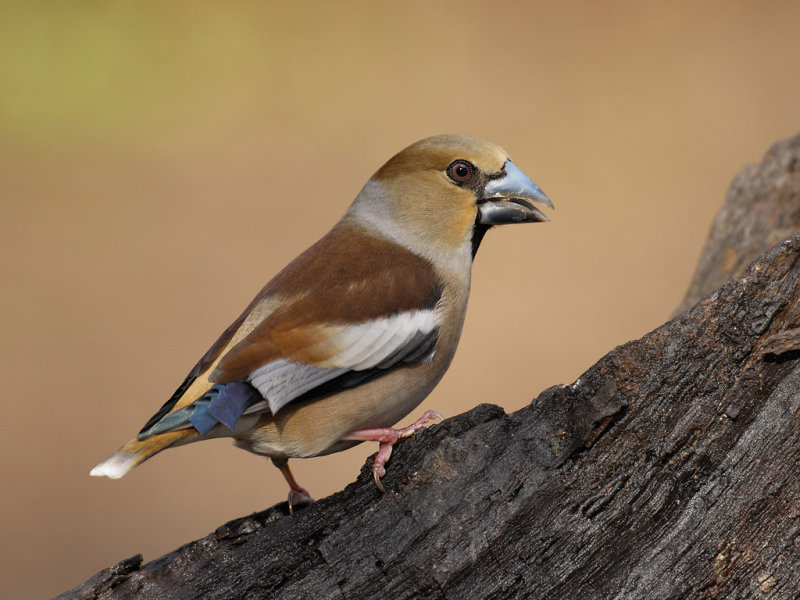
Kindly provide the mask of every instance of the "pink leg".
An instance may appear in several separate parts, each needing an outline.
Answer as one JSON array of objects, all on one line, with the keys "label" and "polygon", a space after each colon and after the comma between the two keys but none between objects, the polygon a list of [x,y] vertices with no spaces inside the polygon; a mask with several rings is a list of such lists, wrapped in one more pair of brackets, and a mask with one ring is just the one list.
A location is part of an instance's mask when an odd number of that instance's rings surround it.
[{"label": "pink leg", "polygon": [[376,486],[384,494],[385,490],[380,480],[386,473],[385,466],[391,455],[393,445],[402,439],[408,438],[416,431],[424,426],[428,422],[434,419],[444,420],[443,416],[435,411],[426,411],[419,420],[407,427],[399,429],[387,428],[356,430],[345,436],[343,440],[368,441],[379,442],[379,450],[372,467],[373,477]]},{"label": "pink leg", "polygon": [[305,489],[298,484],[288,466],[288,459],[280,459],[272,458],[271,461],[280,471],[289,485],[290,489],[288,496],[289,513],[293,514],[293,506],[299,504],[313,504],[315,501]]}]

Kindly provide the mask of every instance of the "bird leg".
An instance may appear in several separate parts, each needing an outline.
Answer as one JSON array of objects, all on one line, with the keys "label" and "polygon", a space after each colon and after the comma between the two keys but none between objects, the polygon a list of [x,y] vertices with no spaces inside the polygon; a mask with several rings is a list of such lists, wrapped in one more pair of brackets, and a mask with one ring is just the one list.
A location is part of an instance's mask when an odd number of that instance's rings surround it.
[{"label": "bird leg", "polygon": [[271,458],[272,463],[278,468],[284,477],[290,488],[288,496],[288,505],[290,514],[293,514],[293,506],[299,504],[312,504],[316,501],[306,490],[297,483],[288,465],[288,459],[284,458],[279,459],[275,458]]},{"label": "bird leg", "polygon": [[428,422],[434,419],[444,420],[443,416],[435,411],[426,411],[421,418],[409,426],[400,429],[384,428],[356,430],[348,434],[342,439],[346,440],[379,442],[379,450],[373,462],[372,470],[375,486],[383,493],[387,492],[380,481],[386,472],[385,466],[391,455],[393,445],[400,440],[410,437],[416,431],[421,428]]}]

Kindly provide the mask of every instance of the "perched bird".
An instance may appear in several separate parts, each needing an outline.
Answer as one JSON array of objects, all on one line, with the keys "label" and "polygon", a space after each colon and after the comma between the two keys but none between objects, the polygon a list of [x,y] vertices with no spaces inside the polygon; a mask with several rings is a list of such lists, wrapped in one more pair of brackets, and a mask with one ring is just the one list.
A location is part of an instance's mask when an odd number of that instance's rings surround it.
[{"label": "perched bird", "polygon": [[506,151],[491,143],[462,135],[442,135],[421,140],[398,153],[372,176],[334,228],[275,276],[192,369],[180,387],[130,442],[92,469],[91,475],[118,478],[163,449],[211,438],[230,437],[238,447],[270,458],[290,485],[289,506],[314,500],[295,480],[288,466],[288,458],[317,456],[340,451],[363,441],[380,442],[379,451],[373,465],[373,477],[379,489],[393,445],[439,414],[429,411],[408,428],[389,428],[420,404],[440,380],[454,357],[465,317],[473,258],[487,230],[495,225],[548,221],[534,204],[554,207],[549,199],[508,157]]}]

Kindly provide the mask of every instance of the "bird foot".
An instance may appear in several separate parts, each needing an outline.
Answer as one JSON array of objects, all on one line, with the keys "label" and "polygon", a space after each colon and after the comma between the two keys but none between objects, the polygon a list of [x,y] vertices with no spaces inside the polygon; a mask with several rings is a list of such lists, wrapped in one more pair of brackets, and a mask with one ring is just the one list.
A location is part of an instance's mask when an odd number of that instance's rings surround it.
[{"label": "bird foot", "polygon": [[317,501],[303,488],[298,486],[298,488],[290,490],[287,501],[290,515],[293,514],[293,507],[299,505],[310,505]]},{"label": "bird foot", "polygon": [[295,479],[288,465],[288,459],[281,459],[271,458],[272,462],[281,472],[288,484],[290,488],[287,501],[290,515],[293,514],[293,507],[302,504],[309,505],[314,503],[315,499],[309,494],[307,490],[299,485]]},{"label": "bird foot", "polygon": [[399,441],[409,437],[431,420],[436,419],[444,421],[444,417],[436,411],[426,411],[419,419],[409,426],[400,429],[386,428],[355,430],[342,439],[349,440],[379,442],[379,450],[373,462],[372,470],[375,486],[383,493],[387,492],[380,479],[386,474],[385,466],[391,456],[393,445]]}]

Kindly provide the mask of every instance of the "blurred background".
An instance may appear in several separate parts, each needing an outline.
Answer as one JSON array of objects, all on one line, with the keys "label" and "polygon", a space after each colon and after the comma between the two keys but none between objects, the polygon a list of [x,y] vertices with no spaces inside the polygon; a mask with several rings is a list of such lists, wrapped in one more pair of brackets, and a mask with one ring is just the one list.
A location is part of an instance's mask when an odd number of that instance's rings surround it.
[{"label": "blurred background", "polygon": [[[713,217],[733,177],[745,163],[758,161],[771,144],[800,130],[800,3],[792,2],[459,2],[348,3],[128,2],[3,3],[0,21],[0,361],[4,391],[0,444],[0,597],[41,599],[64,591],[120,559],[142,552],[148,561],[235,518],[285,500],[287,487],[273,466],[220,440],[169,451],[119,481],[89,478],[89,468],[135,434],[182,380],[193,364],[269,278],[333,224],[372,173],[390,156],[418,138],[445,132],[467,133],[500,143],[557,204],[551,223],[490,231],[475,262],[471,303],[459,352],[446,378],[414,415],[430,407],[451,416],[486,401],[517,410],[550,385],[571,382],[612,347],[641,336],[666,321],[682,298]],[[326,458],[293,462],[296,477],[319,499],[346,486],[376,447],[373,443]]]}]

